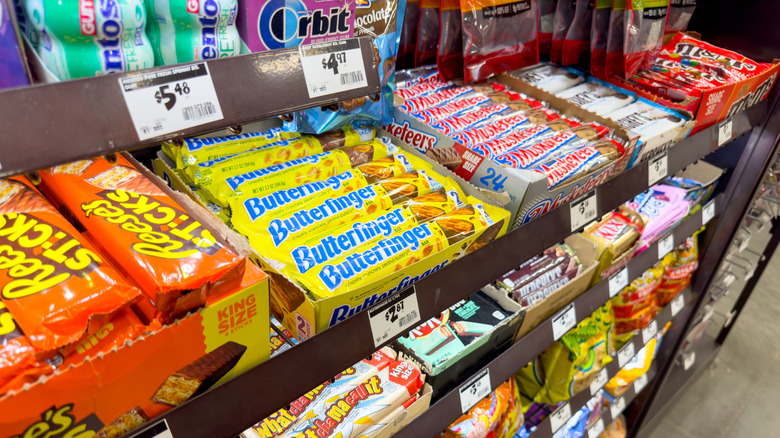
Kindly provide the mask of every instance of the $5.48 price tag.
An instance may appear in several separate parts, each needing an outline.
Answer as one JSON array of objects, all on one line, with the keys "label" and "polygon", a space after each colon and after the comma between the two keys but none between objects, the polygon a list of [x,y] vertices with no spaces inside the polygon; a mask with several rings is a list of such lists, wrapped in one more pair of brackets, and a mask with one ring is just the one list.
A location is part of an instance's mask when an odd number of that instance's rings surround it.
[{"label": "$5.48 price tag", "polygon": [[217,95],[206,63],[198,63],[154,71],[137,73],[119,78],[119,83],[127,107],[140,141],[212,122],[222,120],[223,116]]},{"label": "$5.48 price tag", "polygon": [[648,184],[650,187],[668,175],[668,158],[666,153],[664,153],[650,160],[648,164]]},{"label": "$5.48 price tag", "polygon": [[420,319],[419,309],[415,286],[412,287],[396,295],[389,298],[375,307],[368,310],[369,320],[375,345],[377,347],[389,339],[412,328]]},{"label": "$5.48 price tag", "polygon": [[609,293],[610,297],[614,297],[622,290],[629,285],[629,273],[627,267],[623,267],[609,278],[608,283],[609,289]]},{"label": "$5.48 price tag", "polygon": [[368,86],[360,45],[357,39],[344,40],[299,46],[299,53],[308,92],[310,98],[314,98],[333,94]]},{"label": "$5.48 price tag", "polygon": [[574,201],[570,205],[570,213],[571,231],[574,232],[590,222],[596,219],[597,215],[597,197],[595,189],[587,194]]},{"label": "$5.48 price tag", "polygon": [[491,387],[489,369],[486,369],[470,381],[465,384],[459,389],[462,411],[464,414],[479,401],[488,396],[491,392]]},{"label": "$5.48 price tag", "polygon": [[570,303],[569,305],[557,314],[552,317],[552,324],[554,341],[558,341],[562,336],[576,325],[576,312],[574,303]]}]

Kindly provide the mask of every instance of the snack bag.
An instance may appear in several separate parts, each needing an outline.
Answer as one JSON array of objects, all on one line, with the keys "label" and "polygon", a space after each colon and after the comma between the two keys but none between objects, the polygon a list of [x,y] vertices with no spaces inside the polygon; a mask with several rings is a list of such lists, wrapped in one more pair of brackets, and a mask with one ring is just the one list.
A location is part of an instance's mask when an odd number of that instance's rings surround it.
[{"label": "snack bag", "polygon": [[538,357],[519,370],[515,376],[516,382],[519,392],[529,400],[533,400],[542,388],[544,385],[544,369],[541,361]]},{"label": "snack bag", "polygon": [[510,380],[502,384],[487,397],[480,401],[466,413],[449,426],[442,436],[445,438],[483,438],[488,436],[497,426],[502,415],[506,410],[514,391]]},{"label": "snack bag", "polygon": [[664,33],[669,33],[684,32],[687,28],[689,22],[694,12],[697,5],[695,0],[671,0],[666,24]]},{"label": "snack bag", "polygon": [[437,47],[439,43],[440,28],[439,13],[439,4],[438,0],[419,0],[420,14],[417,29],[417,33],[415,55],[415,67],[434,63],[436,60]]},{"label": "snack bag", "polygon": [[157,309],[166,313],[178,313],[205,303],[206,295],[213,292],[210,285],[240,263],[242,259],[225,247],[204,227],[158,187],[155,183],[140,172],[124,156],[118,156],[118,164],[113,165],[103,158],[82,161],[54,167],[41,172],[41,187],[49,197],[62,205],[85,229],[106,255],[141,287],[142,291],[153,301]]},{"label": "snack bag", "polygon": [[652,364],[658,341],[654,336],[646,345],[637,352],[635,356],[624,365],[613,378],[608,381],[604,387],[605,391],[614,397],[620,397],[636,379],[647,373]]},{"label": "snack bag", "polygon": [[626,27],[627,2],[632,0],[613,0],[609,23],[609,28],[607,40],[605,74],[608,79],[614,76],[624,77],[625,70],[624,53],[624,46]]},{"label": "snack bag", "polygon": [[552,39],[552,44],[550,54],[550,61],[555,64],[562,64],[563,48],[563,43],[573,20],[575,15],[577,0],[571,1],[558,1],[554,21]]},{"label": "snack bag", "polygon": [[537,0],[539,9],[538,32],[538,40],[540,57],[549,57],[551,49],[554,20],[557,4],[557,0]]},{"label": "snack bag", "polygon": [[694,273],[698,266],[698,231],[695,235],[687,239],[671,253],[667,254],[662,261],[663,273],[661,282],[656,291],[656,301],[658,306],[663,307],[670,303],[682,290],[690,284],[692,274]]},{"label": "snack bag", "polygon": [[[49,358],[61,349],[76,343],[95,331],[113,315],[140,297],[140,291],[126,282],[92,245],[30,184],[22,178],[0,179],[0,239],[8,252],[8,258],[0,269],[0,297],[7,310],[3,319],[11,322],[12,317],[21,329],[18,336],[7,341],[2,353],[11,355],[7,360],[20,366],[26,363],[23,333],[40,359]],[[12,329],[11,324],[1,324]]]},{"label": "snack bag", "polygon": [[400,37],[399,42],[397,64],[399,69],[406,69],[414,66],[414,59],[416,46],[417,32],[417,27],[420,15],[420,9],[419,0],[407,0],[403,21],[403,25],[400,31]]},{"label": "snack bag", "polygon": [[462,20],[459,0],[440,0],[440,32],[437,57],[436,62],[440,75],[445,79],[449,80],[462,77],[463,73],[463,43]]},{"label": "snack bag", "polygon": [[593,12],[590,39],[590,58],[591,74],[597,78],[602,79],[606,79],[605,69],[606,67],[606,53],[609,34],[610,22],[610,18],[612,11],[612,0],[595,0],[595,8]]},{"label": "snack bag", "polygon": [[624,44],[625,68],[625,77],[632,77],[639,68],[649,67],[652,61],[657,55],[661,47],[669,6],[669,0],[632,0],[626,2],[627,11],[625,15],[627,19]]},{"label": "snack bag", "polygon": [[464,60],[464,77],[467,83],[479,82],[497,74],[518,69],[522,67],[538,63],[539,59],[537,34],[538,12],[536,0],[517,2],[510,0],[461,0],[461,11],[463,24]]},{"label": "snack bag", "polygon": [[655,301],[655,294],[661,280],[661,271],[657,268],[650,268],[640,277],[634,280],[616,296],[611,301],[615,319],[615,334],[620,335],[646,327],[657,314],[659,309]]},{"label": "snack bag", "polygon": [[512,396],[509,398],[507,406],[495,429],[495,438],[512,438],[517,430],[523,426],[524,417],[521,408],[521,403],[519,390],[515,378],[510,378],[509,381],[512,387]]},{"label": "snack bag", "polygon": [[561,65],[573,65],[585,63],[589,58],[589,51],[590,33],[592,25],[593,7],[593,0],[575,0],[576,4],[574,15],[562,45]]}]

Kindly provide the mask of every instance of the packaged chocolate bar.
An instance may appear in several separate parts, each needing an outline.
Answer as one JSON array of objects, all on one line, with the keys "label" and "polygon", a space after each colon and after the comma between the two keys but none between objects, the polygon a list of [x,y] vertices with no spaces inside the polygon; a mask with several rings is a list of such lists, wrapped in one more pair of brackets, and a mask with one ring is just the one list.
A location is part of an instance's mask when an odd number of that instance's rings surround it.
[{"label": "packaged chocolate bar", "polygon": [[[558,244],[546,250],[540,255],[525,262],[516,269],[498,278],[496,284],[510,293],[513,299],[521,303],[528,296],[551,285],[557,285],[556,289],[576,277],[579,273],[581,266],[573,250],[564,244]],[[526,305],[536,304],[530,302]]]},{"label": "packaged chocolate bar", "polygon": [[[545,63],[509,73],[510,75],[531,85],[554,94],[577,85],[585,80],[581,74],[574,70],[569,68],[561,67],[551,64]],[[560,4],[565,2],[558,2]]]},{"label": "packaged chocolate bar", "polygon": [[453,79],[463,77],[463,50],[462,19],[459,0],[440,0],[440,33],[436,63],[441,76],[446,79]]},{"label": "packaged chocolate bar", "polygon": [[454,363],[451,359],[455,357],[472,343],[476,342],[511,315],[480,290],[467,298],[460,301],[444,311],[440,315],[421,324],[412,330],[405,336],[399,337],[398,342],[409,350],[421,361],[429,364],[432,375],[436,375]]},{"label": "packaged chocolate bar", "polygon": [[578,106],[601,116],[606,116],[615,111],[632,103],[636,98],[635,94],[629,91],[621,89],[613,85],[591,77],[585,82],[557,93],[556,96],[573,103]]},{"label": "packaged chocolate bar", "polygon": [[271,326],[270,334],[271,358],[272,358],[281,353],[288,350],[298,343],[298,340],[294,337],[290,331],[283,327],[279,321],[272,315],[270,318]]},{"label": "packaged chocolate bar", "polygon": [[520,169],[529,169],[539,164],[553,160],[558,157],[565,156],[573,151],[580,150],[582,146],[588,145],[607,133],[609,129],[594,123],[587,125],[581,125],[565,131],[556,133],[548,137],[542,135],[515,147],[495,157],[497,163],[510,167]]},{"label": "packaged chocolate bar", "polygon": [[161,144],[163,150],[170,159],[176,163],[177,168],[182,168],[187,165],[210,160],[246,151],[289,138],[296,138],[297,134],[288,133],[282,134],[281,128],[272,128],[265,131],[244,133],[222,137],[195,137],[183,139],[180,146],[171,141],[166,141]]},{"label": "packaged chocolate bar", "polygon": [[426,80],[413,83],[408,86],[403,88],[399,88],[394,91],[395,95],[405,101],[406,100],[433,93],[450,87],[459,86],[463,85],[456,82],[448,81],[443,80],[438,72],[429,79],[431,80]]},{"label": "packaged chocolate bar", "polygon": [[205,294],[212,293],[212,284],[241,262],[240,258],[216,239],[210,231],[193,218],[151,180],[134,167],[126,158],[120,156],[114,166],[103,158],[57,166],[40,172],[42,190],[86,229],[93,241],[100,246],[101,252],[138,284],[159,310],[168,313],[177,313],[202,304],[192,298],[199,297],[205,302]]},{"label": "packaged chocolate bar", "polygon": [[490,102],[485,106],[477,107],[476,109],[435,122],[429,125],[434,129],[448,136],[468,128],[486,123],[502,115],[508,114],[514,111],[522,110],[524,106],[524,102],[494,103]]},{"label": "packaged chocolate bar", "polygon": [[73,345],[94,332],[116,313],[140,297],[142,293],[122,277],[93,245],[83,236],[26,180],[20,177],[0,180],[0,238],[9,257],[0,269],[0,297],[7,310],[5,319],[12,317],[22,330],[8,348],[14,348],[21,355],[25,351],[22,331],[40,359],[49,358],[64,348]]},{"label": "packaged chocolate bar", "polygon": [[643,233],[645,224],[644,220],[640,214],[625,206],[621,206],[618,211],[613,211],[603,216],[599,221],[592,224],[585,228],[585,233],[598,239],[602,239],[611,246],[613,253],[613,260],[620,257],[633,246]]},{"label": "packaged chocolate bar", "polygon": [[548,188],[553,188],[568,181],[573,180],[589,173],[610,165],[622,155],[624,150],[620,143],[612,139],[602,138],[593,144],[582,147],[548,161],[543,162],[530,170],[547,176]]},{"label": "packaged chocolate bar", "polygon": [[444,89],[420,96],[414,98],[406,99],[404,103],[398,108],[405,112],[412,113],[424,110],[431,107],[438,106],[472,93],[488,94],[494,91],[500,91],[506,88],[498,84],[491,83],[471,86],[458,86]]}]

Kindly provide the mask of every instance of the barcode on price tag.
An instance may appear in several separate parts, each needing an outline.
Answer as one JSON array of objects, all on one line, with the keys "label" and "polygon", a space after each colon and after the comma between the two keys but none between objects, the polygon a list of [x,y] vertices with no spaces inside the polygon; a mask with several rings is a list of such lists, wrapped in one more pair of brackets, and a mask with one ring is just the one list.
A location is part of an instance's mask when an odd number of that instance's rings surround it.
[{"label": "barcode on price tag", "polygon": [[676,316],[679,312],[684,306],[684,297],[682,293],[675,297],[670,304],[671,308],[672,317]]},{"label": "barcode on price tag", "polygon": [[590,392],[593,397],[599,390],[605,386],[608,381],[608,373],[606,368],[602,368],[602,369],[597,375],[593,382],[591,382],[590,387]]},{"label": "barcode on price tag", "polygon": [[132,435],[132,438],[173,438],[173,436],[169,429],[167,422],[164,418],[163,420],[159,422],[153,426],[135,435]]},{"label": "barcode on price tag", "polygon": [[656,320],[654,320],[649,323],[647,327],[643,328],[641,331],[642,335],[643,343],[646,344],[658,333],[658,325]]},{"label": "barcode on price tag", "polygon": [[650,160],[648,164],[648,184],[650,187],[668,175],[668,157],[666,153],[664,153]]},{"label": "barcode on price tag", "polygon": [[609,293],[610,297],[614,297],[622,290],[629,285],[629,273],[627,267],[623,267],[609,278],[608,283],[609,289]]},{"label": "barcode on price tag", "polygon": [[618,416],[625,410],[626,404],[625,398],[621,396],[616,399],[610,406],[610,412],[613,419],[617,419]]},{"label": "barcode on price tag", "polygon": [[702,209],[702,225],[705,225],[710,222],[715,215],[715,200],[713,199],[705,205]]},{"label": "barcode on price tag", "polygon": [[600,417],[588,430],[588,438],[598,438],[605,430],[604,422]]},{"label": "barcode on price tag", "polygon": [[625,346],[618,351],[618,364],[621,369],[635,356],[635,348],[633,343],[629,341]]},{"label": "barcode on price tag", "polygon": [[552,432],[554,433],[566,424],[571,417],[572,416],[571,409],[568,403],[566,403],[561,406],[549,416],[551,425]]},{"label": "barcode on price tag", "polygon": [[376,347],[399,334],[412,328],[420,319],[419,309],[415,286],[414,286],[396,295],[391,297],[379,304],[374,308],[368,310],[369,319],[373,337]]},{"label": "barcode on price tag", "polygon": [[473,378],[459,389],[462,411],[464,414],[481,400],[486,397],[491,393],[491,384],[490,380],[489,369],[486,369]]},{"label": "barcode on price tag", "polygon": [[658,260],[662,259],[674,249],[674,235],[670,234],[658,241]]},{"label": "barcode on price tag", "polygon": [[552,317],[552,324],[554,341],[558,341],[562,336],[576,325],[576,311],[574,303],[572,302],[557,314]]},{"label": "barcode on price tag", "polygon": [[570,203],[570,208],[571,230],[573,232],[584,226],[588,223],[596,219],[597,215],[597,198],[596,191],[594,190],[574,201]]},{"label": "barcode on price tag", "polygon": [[683,361],[683,366],[685,371],[689,370],[692,367],[696,360],[696,356],[695,352],[690,352],[688,355],[684,356]]},{"label": "barcode on price tag", "polygon": [[206,62],[153,71],[143,72],[119,78],[120,88],[133,123],[140,141],[224,119],[221,108]]},{"label": "barcode on price tag", "polygon": [[299,53],[308,92],[310,98],[320,97],[368,86],[360,45],[357,39],[344,40],[299,46]]},{"label": "barcode on price tag", "polygon": [[648,381],[648,378],[647,374],[643,374],[637,378],[634,382],[634,388],[635,394],[639,394],[647,385]]},{"label": "barcode on price tag", "polygon": [[718,128],[718,147],[722,146],[722,145],[731,140],[733,132],[732,133],[733,127],[732,119],[730,117],[725,120],[721,122]]}]

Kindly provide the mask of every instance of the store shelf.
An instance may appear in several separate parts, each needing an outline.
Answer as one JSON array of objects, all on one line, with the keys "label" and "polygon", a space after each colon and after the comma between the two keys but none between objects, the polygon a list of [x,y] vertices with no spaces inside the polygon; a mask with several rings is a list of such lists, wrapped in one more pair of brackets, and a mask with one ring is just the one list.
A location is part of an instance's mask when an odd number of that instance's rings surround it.
[{"label": "store shelf", "polygon": [[[169,412],[141,430],[150,429],[165,419],[174,435],[185,434],[190,437],[211,437],[218,431],[220,435],[236,434],[383,346],[388,344],[403,333],[375,344],[368,313],[363,311],[245,373]],[[570,210],[574,200],[548,212],[542,220],[533,221],[510,232],[505,236],[437,271],[397,294],[392,299],[414,295],[418,304],[420,321],[428,320],[518,265],[571,235]],[[667,151],[667,168],[670,175],[702,158],[721,145],[747,132],[764,120],[768,106],[763,102],[732,117],[727,123],[733,123],[729,139],[718,139],[718,124],[669,147]],[[647,160],[591,191],[596,194],[597,218],[648,189],[648,164]],[[551,324],[544,324],[523,340],[524,351],[515,353],[515,363],[526,363],[539,354],[552,342]],[[592,298],[577,302],[577,315],[580,320],[607,301],[608,291],[605,282],[584,295]],[[445,428],[454,417],[447,414],[460,410],[459,399],[444,403],[445,408],[432,407],[432,413],[443,408],[440,415],[426,415],[422,418],[441,417],[443,424],[428,425],[421,430],[432,436]],[[682,223],[674,234],[677,244],[701,226],[701,214],[697,213]],[[634,260],[635,278],[655,262],[658,250],[654,246]],[[500,379],[491,374],[491,380],[495,387],[518,369],[512,363],[498,374],[507,376]],[[253,400],[252,404],[242,403],[246,400]],[[641,268],[640,263],[650,263]]]},{"label": "store shelf", "polygon": [[[0,131],[3,135],[0,145],[0,177],[17,174],[76,160],[158,144],[163,140],[190,136],[304,109],[329,105],[345,100],[375,94],[381,89],[371,38],[358,38],[366,75],[367,86],[339,93],[310,99],[298,48],[285,49],[208,61],[207,65],[223,114],[223,119],[140,141],[120,88],[120,80],[165,70],[173,67],[159,67],[147,70],[95,77],[8,90],[0,92]],[[174,66],[178,68],[199,63],[190,63]],[[157,104],[151,99],[149,105]]]}]

